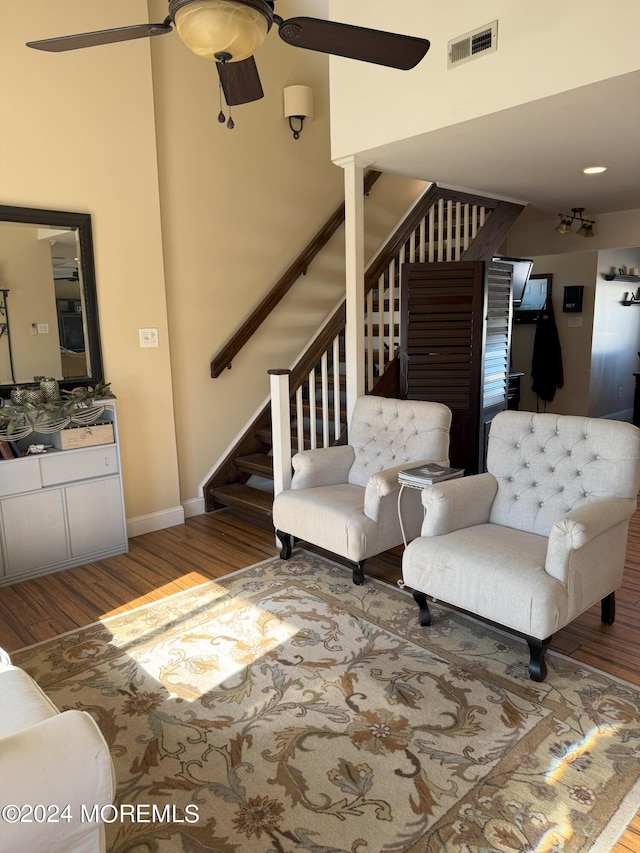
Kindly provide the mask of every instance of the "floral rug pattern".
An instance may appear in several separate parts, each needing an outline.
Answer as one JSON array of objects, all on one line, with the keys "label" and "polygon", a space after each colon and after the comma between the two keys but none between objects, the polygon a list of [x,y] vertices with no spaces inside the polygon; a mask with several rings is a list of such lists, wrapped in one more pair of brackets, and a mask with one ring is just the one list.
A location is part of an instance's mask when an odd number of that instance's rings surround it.
[{"label": "floral rug pattern", "polygon": [[106,826],[109,853],[464,853],[549,853],[610,850],[640,805],[640,689],[549,652],[547,681],[538,685],[527,678],[527,643],[434,604],[431,628],[421,628],[411,593],[369,579],[360,587],[351,584],[350,570],[298,549],[288,563],[276,558],[191,590],[12,654],[15,663],[26,668],[61,709],[78,708],[95,716],[109,744],[118,780],[117,803],[155,805],[156,822],[116,821]]}]

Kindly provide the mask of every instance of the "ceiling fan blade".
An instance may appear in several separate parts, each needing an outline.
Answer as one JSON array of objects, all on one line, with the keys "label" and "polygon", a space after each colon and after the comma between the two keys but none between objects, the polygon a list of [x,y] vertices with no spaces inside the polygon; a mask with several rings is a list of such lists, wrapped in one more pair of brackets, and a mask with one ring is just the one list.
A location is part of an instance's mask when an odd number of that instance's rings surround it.
[{"label": "ceiling fan blade", "polygon": [[261,99],[264,95],[256,64],[253,56],[238,62],[216,63],[227,105],[232,106],[247,103]]},{"label": "ceiling fan blade", "polygon": [[279,27],[279,35],[287,43],[294,46],[404,70],[409,70],[416,66],[426,54],[431,44],[425,39],[307,17],[297,17],[283,21]]},{"label": "ceiling fan blade", "polygon": [[76,49],[95,46],[165,34],[172,31],[171,23],[164,23],[150,23],[78,34],[35,41],[27,42],[27,46],[36,49],[54,52],[61,52]]}]

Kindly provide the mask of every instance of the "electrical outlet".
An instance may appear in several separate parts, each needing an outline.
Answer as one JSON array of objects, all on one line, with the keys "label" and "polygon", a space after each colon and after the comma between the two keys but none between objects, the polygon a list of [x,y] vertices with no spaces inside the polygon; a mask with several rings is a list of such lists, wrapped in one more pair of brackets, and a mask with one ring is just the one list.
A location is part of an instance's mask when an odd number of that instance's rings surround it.
[{"label": "electrical outlet", "polygon": [[40,334],[48,334],[49,332],[49,324],[47,323],[38,323],[37,326],[37,333]]}]

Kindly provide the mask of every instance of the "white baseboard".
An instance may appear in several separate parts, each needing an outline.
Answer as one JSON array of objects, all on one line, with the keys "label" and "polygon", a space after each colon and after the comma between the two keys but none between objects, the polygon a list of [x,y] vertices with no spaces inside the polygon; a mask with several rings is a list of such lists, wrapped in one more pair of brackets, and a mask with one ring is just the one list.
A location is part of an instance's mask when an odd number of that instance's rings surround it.
[{"label": "white baseboard", "polygon": [[130,538],[147,533],[156,531],[184,523],[185,517],[185,510],[182,505],[168,509],[159,512],[133,518],[127,520],[127,536]]},{"label": "white baseboard", "polygon": [[199,497],[197,498],[193,498],[182,502],[182,504],[186,518],[188,518],[205,513],[205,504],[204,497]]}]

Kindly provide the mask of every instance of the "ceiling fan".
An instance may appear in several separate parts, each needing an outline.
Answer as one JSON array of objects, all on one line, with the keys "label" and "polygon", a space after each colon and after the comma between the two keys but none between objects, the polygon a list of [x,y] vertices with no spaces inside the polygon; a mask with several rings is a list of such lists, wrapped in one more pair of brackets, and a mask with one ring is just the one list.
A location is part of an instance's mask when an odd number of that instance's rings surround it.
[{"label": "ceiling fan", "polygon": [[282,40],[293,46],[408,71],[422,60],[431,44],[425,39],[308,17],[296,17],[285,20],[274,13],[274,0],[169,0],[168,17],[161,23],[148,23],[28,42],[27,47],[48,51],[58,52],[165,34],[176,28],[180,38],[188,48],[199,56],[215,61],[227,104],[231,106],[256,101],[264,96],[253,54],[260,48],[274,22]]}]

